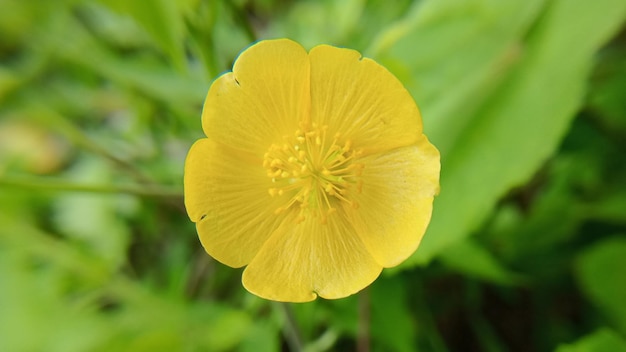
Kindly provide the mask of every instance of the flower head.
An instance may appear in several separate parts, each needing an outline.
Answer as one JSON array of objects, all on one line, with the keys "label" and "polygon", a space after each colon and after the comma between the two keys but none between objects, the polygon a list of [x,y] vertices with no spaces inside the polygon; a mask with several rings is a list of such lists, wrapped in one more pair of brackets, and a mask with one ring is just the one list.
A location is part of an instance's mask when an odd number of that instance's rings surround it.
[{"label": "flower head", "polygon": [[233,71],[216,78],[208,93],[202,115],[202,126],[207,138],[198,140],[191,148],[186,161],[184,180],[186,208],[192,221],[196,222],[201,243],[212,257],[231,267],[247,266],[243,274],[243,285],[254,294],[271,300],[300,302],[314,300],[318,295],[325,298],[341,298],[357,292],[373,282],[384,267],[396,266],[416,251],[430,219],[433,199],[439,188],[439,153],[423,134],[420,114],[411,96],[393,75],[374,61],[363,57],[356,51],[325,45],[316,46],[308,54],[298,43],[285,39],[259,41],[241,53],[234,64]]}]

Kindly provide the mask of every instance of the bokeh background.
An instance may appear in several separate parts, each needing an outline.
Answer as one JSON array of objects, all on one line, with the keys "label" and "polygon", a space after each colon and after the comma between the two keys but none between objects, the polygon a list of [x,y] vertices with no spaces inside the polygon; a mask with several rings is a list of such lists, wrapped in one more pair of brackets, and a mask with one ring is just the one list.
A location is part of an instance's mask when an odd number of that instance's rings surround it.
[{"label": "bokeh background", "polygon": [[[301,349],[309,351],[626,351],[626,30],[626,2],[622,0],[357,0],[335,1],[239,0],[100,0],[0,0],[0,351],[275,351]],[[321,42],[353,48],[385,65],[406,85],[422,110],[426,133],[442,153],[442,184],[429,231],[417,253],[397,269],[387,270],[370,288],[358,295],[339,300],[286,305],[265,301],[246,292],[240,284],[241,270],[225,267],[205,255],[182,205],[182,174],[185,155],[192,142],[201,137],[200,116],[203,100],[213,78],[230,68],[238,53],[255,40],[279,37],[295,39],[308,49]]]}]

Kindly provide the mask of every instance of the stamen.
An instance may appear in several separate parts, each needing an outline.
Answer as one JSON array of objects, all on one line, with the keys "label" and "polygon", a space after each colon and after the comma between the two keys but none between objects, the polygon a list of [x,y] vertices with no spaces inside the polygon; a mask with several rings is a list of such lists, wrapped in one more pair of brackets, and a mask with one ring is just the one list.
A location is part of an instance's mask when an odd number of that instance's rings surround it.
[{"label": "stamen", "polygon": [[282,214],[288,211],[296,211],[295,222],[300,224],[310,216],[317,219],[323,224],[327,223],[329,217],[336,213],[339,206],[343,205],[356,209],[358,205],[351,196],[362,192],[363,182],[360,176],[365,165],[356,161],[362,153],[360,149],[353,149],[353,142],[349,139],[342,139],[341,133],[335,133],[332,139],[327,138],[328,126],[320,126],[316,123],[308,124],[302,123],[300,129],[296,130],[292,137],[284,136],[280,144],[272,144],[263,156],[263,166],[272,182],[272,187],[268,188],[268,194],[272,197],[284,197],[284,204],[275,210],[276,215]]}]

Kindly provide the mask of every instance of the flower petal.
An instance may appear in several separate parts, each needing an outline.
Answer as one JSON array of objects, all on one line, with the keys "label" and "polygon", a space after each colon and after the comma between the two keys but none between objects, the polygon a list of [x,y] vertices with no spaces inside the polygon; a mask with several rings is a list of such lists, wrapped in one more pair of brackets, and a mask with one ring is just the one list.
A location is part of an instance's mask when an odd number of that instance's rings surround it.
[{"label": "flower petal", "polygon": [[341,298],[355,293],[367,286],[377,278],[383,268],[375,262],[354,230],[345,220],[342,209],[329,217],[327,224],[322,224],[318,218],[310,216],[297,225],[293,218],[287,219],[265,244],[243,273],[243,285],[251,292],[263,298],[280,301],[301,302],[314,300],[318,295],[328,299]]},{"label": "flower petal", "polygon": [[202,114],[203,130],[208,137],[234,148],[257,154],[264,154],[271,143],[281,142],[284,135],[292,135],[305,115],[309,115],[310,97],[310,67],[307,53],[298,43],[285,39],[260,41],[241,53],[234,64],[233,72],[222,75],[214,82],[209,90]]},{"label": "flower petal", "polygon": [[347,212],[348,217],[367,248],[378,263],[384,267],[396,266],[410,256],[417,248],[423,236],[431,217],[433,198],[439,191],[439,175],[440,169],[439,152],[423,135],[416,145],[401,148],[385,153],[365,157],[358,161],[365,165],[362,175],[362,192],[353,195],[360,208]]},{"label": "flower petal", "polygon": [[201,243],[209,254],[220,262],[233,267],[240,267],[248,263],[283,220],[284,215],[275,215],[274,210],[287,201],[281,197],[269,197],[268,190],[271,186],[271,182],[261,164],[255,157],[207,139],[200,139],[191,147],[185,163],[184,182],[185,204],[190,219],[197,223],[197,229]]},{"label": "flower petal", "polygon": [[310,50],[311,72],[311,120],[321,125],[327,125],[333,134],[338,132],[351,139],[355,148],[362,148],[365,154],[375,153],[409,145],[415,142],[422,132],[421,116],[413,99],[397,78],[386,69],[371,59],[364,58],[357,51],[324,45],[320,45]]}]

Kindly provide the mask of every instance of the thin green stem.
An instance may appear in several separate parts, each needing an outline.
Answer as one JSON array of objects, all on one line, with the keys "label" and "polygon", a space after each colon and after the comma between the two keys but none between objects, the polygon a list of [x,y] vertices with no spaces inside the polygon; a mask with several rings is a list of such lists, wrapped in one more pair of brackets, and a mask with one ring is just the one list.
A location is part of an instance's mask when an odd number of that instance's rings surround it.
[{"label": "thin green stem", "polygon": [[357,347],[357,352],[369,352],[371,342],[370,333],[371,311],[371,300],[370,295],[369,288],[366,288],[358,294],[358,324]]},{"label": "thin green stem", "polygon": [[147,186],[139,185],[95,185],[83,184],[47,177],[36,177],[32,176],[24,177],[8,177],[4,176],[0,178],[0,187],[9,187],[41,191],[74,192],[99,193],[114,193],[131,194],[140,196],[174,198],[178,198],[183,196],[182,191],[176,188],[158,185],[151,185]]},{"label": "thin green stem", "polygon": [[283,318],[284,322],[283,334],[289,347],[290,351],[294,352],[298,352],[303,350],[303,344],[300,330],[294,314],[292,309],[289,303],[283,302],[273,302],[273,305]]}]

